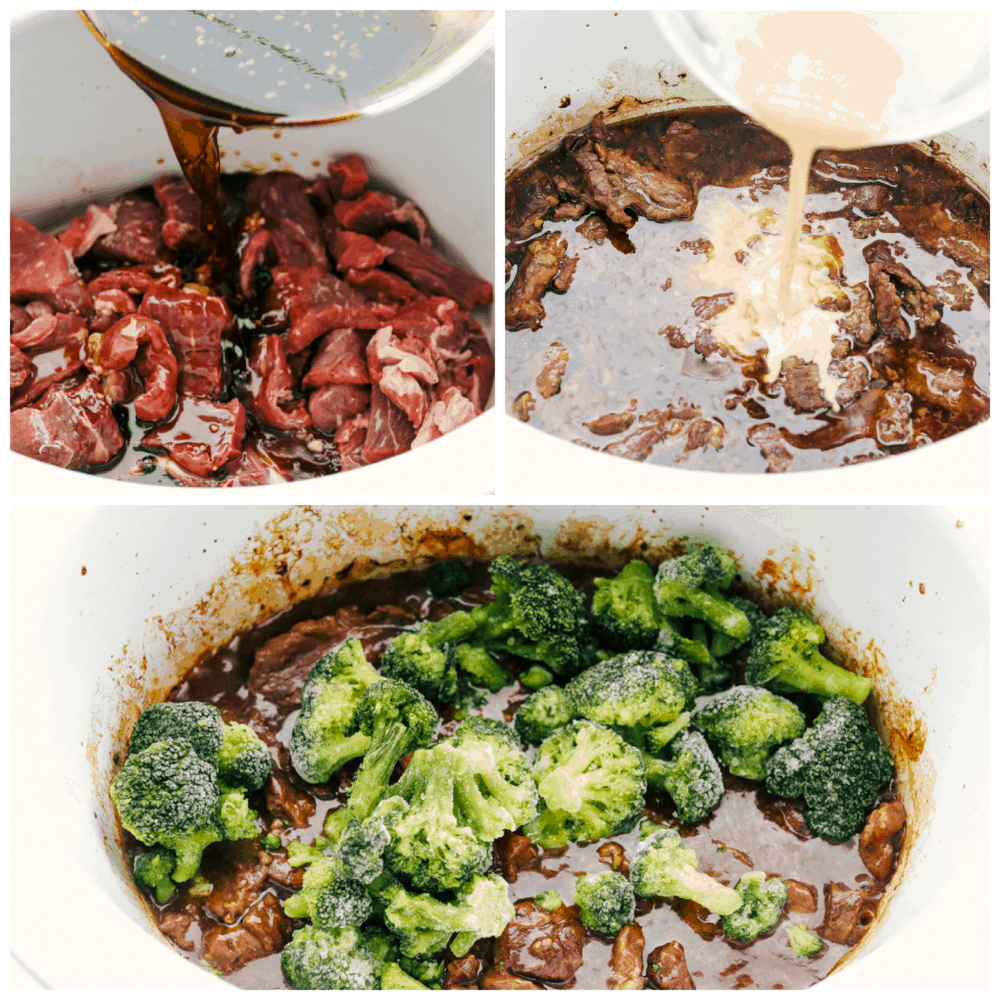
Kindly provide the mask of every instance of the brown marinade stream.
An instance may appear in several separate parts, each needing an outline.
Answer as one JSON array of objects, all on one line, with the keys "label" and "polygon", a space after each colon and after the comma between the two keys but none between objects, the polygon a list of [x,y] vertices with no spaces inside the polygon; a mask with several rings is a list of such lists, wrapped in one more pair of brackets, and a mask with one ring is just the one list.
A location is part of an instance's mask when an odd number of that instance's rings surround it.
[{"label": "brown marinade stream", "polygon": [[[429,596],[426,571],[412,571],[346,585],[288,609],[234,639],[202,661],[170,695],[173,701],[200,700],[217,705],[226,721],[249,723],[275,750],[280,781],[249,797],[267,828],[281,829],[279,820],[292,818],[294,829],[282,838],[310,841],[320,832],[327,810],[343,802],[353,764],[327,785],[309,786],[293,773],[284,744],[298,708],[278,703],[249,690],[250,672],[259,649],[301,624],[340,614],[345,637],[359,638],[371,663],[377,666],[386,643],[414,620],[440,617],[457,607],[470,607],[489,598],[488,562],[467,561],[474,585],[452,603]],[[801,803],[768,795],[762,784],[726,775],[726,797],[703,826],[678,828],[706,871],[732,886],[749,865],[801,884],[791,898],[818,901],[814,912],[786,910],[786,918],[819,931],[824,921],[824,889],[835,881],[867,897],[857,926],[867,926],[889,882],[874,881],[859,857],[856,837],[841,844],[795,835],[802,828]],[[186,890],[162,907],[147,894],[159,926],[190,961],[227,960],[227,980],[243,989],[286,989],[276,952],[239,964],[261,950],[242,929],[242,915],[249,906],[281,924],[286,939],[300,922],[274,916],[275,903],[296,891],[282,853],[268,854],[255,842],[212,844],[205,852],[202,871],[215,888],[207,899],[195,899]],[[645,955],[672,940],[682,943],[695,988],[803,988],[825,977],[849,948],[829,941],[816,957],[795,959],[781,926],[749,946],[727,944],[714,916],[683,900],[640,900],[636,918],[645,935]],[[637,840],[634,833],[559,852],[543,852],[517,874],[510,895],[517,901],[553,888],[572,906],[575,875],[610,870],[597,854],[603,844],[616,843],[631,857]],[[583,949],[583,965],[570,983],[545,985],[556,988],[605,989],[613,941],[590,934]],[[482,714],[508,721],[526,693],[518,685],[491,696]],[[599,568],[579,564],[556,567],[589,597]],[[650,791],[646,815],[676,825],[669,797]],[[454,709],[441,709],[441,735],[454,731]],[[489,941],[475,947],[486,972],[492,951]],[[125,833],[129,853],[138,854],[143,846]],[[503,664],[516,672],[525,664],[511,657]],[[495,851],[495,870],[503,872],[502,857]]]}]

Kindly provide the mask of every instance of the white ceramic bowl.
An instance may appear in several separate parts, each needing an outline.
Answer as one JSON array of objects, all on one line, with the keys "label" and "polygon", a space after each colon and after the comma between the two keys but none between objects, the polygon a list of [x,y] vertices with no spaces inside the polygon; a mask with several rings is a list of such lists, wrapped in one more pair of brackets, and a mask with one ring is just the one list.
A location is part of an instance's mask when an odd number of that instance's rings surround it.
[{"label": "white ceramic bowl", "polygon": [[[690,106],[708,106],[725,104],[686,71],[647,11],[583,11],[519,11],[507,13],[505,43],[505,170],[510,171],[558,146],[564,134],[585,126],[596,112],[616,107],[618,116],[634,117]],[[989,493],[989,428],[986,422],[928,447],[874,462],[843,468],[771,475],[704,472],[650,465],[594,452],[558,438],[506,414],[503,424],[507,490],[513,495],[590,496],[639,495],[878,495],[964,495]],[[988,193],[989,189],[989,116],[936,138],[953,162]],[[560,108],[567,95],[571,104]]]},{"label": "white ceramic bowl", "polygon": [[[161,121],[151,100],[123,75],[73,11],[56,11],[14,20],[11,33],[11,211],[42,227],[65,216],[65,210],[92,200],[108,200],[177,166]],[[334,151],[357,152],[365,157],[374,178],[391,184],[425,209],[437,238],[468,268],[492,281],[494,274],[494,61],[492,48],[450,81],[400,109],[338,125],[220,134],[224,168],[290,165],[306,176],[317,175]],[[414,453],[334,476],[235,491],[255,496],[296,495],[491,493],[494,488],[494,414],[490,411]],[[54,467],[11,453],[11,489],[16,494],[178,495],[176,490],[90,476]],[[492,343],[492,310],[483,326]]]},{"label": "white ceramic bowl", "polygon": [[[880,507],[554,507],[412,508],[137,507],[15,508],[12,682],[13,772],[13,828],[12,953],[54,988],[227,988],[168,948],[140,902],[118,845],[116,822],[107,792],[114,762],[141,707],[166,695],[198,655],[294,599],[314,594],[337,569],[363,574],[379,564],[402,568],[425,555],[540,551],[555,558],[647,546],[653,552],[669,538],[713,538],[732,549],[744,574],[761,575],[817,614],[835,647],[873,678],[897,762],[910,825],[899,877],[855,962],[826,981],[830,987],[984,986],[988,959],[988,893],[969,889],[986,884],[988,763],[988,548],[986,508]],[[52,950],[53,913],[59,913],[59,949]]]}]

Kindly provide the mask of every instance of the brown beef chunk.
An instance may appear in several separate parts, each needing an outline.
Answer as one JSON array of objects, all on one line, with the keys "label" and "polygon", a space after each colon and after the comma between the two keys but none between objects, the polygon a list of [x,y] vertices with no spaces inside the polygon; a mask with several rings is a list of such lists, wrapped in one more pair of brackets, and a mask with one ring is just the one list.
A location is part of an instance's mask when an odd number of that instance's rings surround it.
[{"label": "brown beef chunk", "polygon": [[747,434],[747,438],[750,443],[760,448],[761,454],[768,462],[767,473],[777,473],[787,471],[791,466],[794,456],[778,429],[773,424],[765,423],[752,426]]},{"label": "brown beef chunk", "polygon": [[647,960],[646,977],[660,990],[693,990],[694,986],[687,968],[683,946],[674,940],[651,950]]},{"label": "brown beef chunk", "polygon": [[635,419],[635,410],[636,400],[632,400],[629,409],[623,412],[606,414],[583,424],[594,434],[600,436],[609,436],[623,432],[631,427]]},{"label": "brown beef chunk", "polygon": [[886,336],[907,338],[909,331],[900,311],[901,307],[915,317],[917,326],[923,328],[933,327],[941,320],[940,304],[911,273],[907,267],[896,260],[888,243],[883,240],[877,240],[864,248],[862,253],[869,266],[869,282],[874,298],[876,319]]},{"label": "brown beef chunk", "polygon": [[989,277],[990,269],[989,251],[990,247],[989,232],[956,217],[953,212],[940,204],[930,205],[897,205],[893,210],[903,230],[930,250],[942,253],[961,264],[974,268]]},{"label": "brown beef chunk", "polygon": [[525,975],[552,982],[565,982],[571,979],[583,963],[582,949],[586,936],[586,931],[575,910],[564,904],[551,911],[540,908],[531,898],[515,902],[515,916],[495,943],[494,961],[515,975]]},{"label": "brown beef chunk", "polygon": [[513,185],[508,185],[506,192],[505,230],[508,240],[525,240],[535,235],[548,214],[559,202],[559,196],[553,180],[544,172],[536,168]]},{"label": "brown beef chunk", "polygon": [[546,314],[541,299],[550,284],[560,273],[566,260],[567,243],[558,232],[549,232],[528,245],[519,265],[514,280],[507,293],[505,312],[506,329],[513,331],[525,328],[538,331]]},{"label": "brown beef chunk", "polygon": [[157,917],[158,927],[163,934],[181,949],[185,951],[193,951],[198,947],[199,939],[199,919],[201,908],[198,903],[188,902],[179,909],[171,908]]},{"label": "brown beef chunk", "polygon": [[205,910],[226,925],[233,925],[246,913],[257,899],[267,880],[267,865],[263,863],[254,841],[246,840],[226,844],[225,849],[206,851],[200,870],[202,875],[212,886],[212,890],[203,903]]},{"label": "brown beef chunk", "polygon": [[861,395],[868,386],[870,382],[869,370],[864,360],[858,356],[854,356],[831,362],[829,369],[829,374],[842,380],[841,384],[836,391],[835,398],[837,405],[841,407],[846,407]]},{"label": "brown beef chunk", "polygon": [[542,370],[536,378],[536,384],[543,398],[548,398],[559,393],[561,388],[561,382],[566,370],[570,357],[569,351],[563,344],[553,343],[546,349]]},{"label": "brown beef chunk", "polygon": [[529,391],[524,391],[515,398],[512,405],[512,409],[515,415],[520,420],[525,423],[529,422],[531,414],[535,407],[535,400]]},{"label": "brown beef chunk", "polygon": [[643,990],[646,982],[643,973],[643,953],[645,942],[643,931],[637,923],[631,923],[621,929],[615,938],[610,962],[612,974],[607,980],[607,989],[612,990]]},{"label": "brown beef chunk", "polygon": [[280,902],[275,895],[266,894],[249,908],[239,925],[231,928],[221,924],[214,924],[205,931],[202,942],[204,962],[223,975],[230,975],[250,962],[279,952],[291,938],[293,927],[291,919],[285,916]]},{"label": "brown beef chunk", "polygon": [[506,881],[512,884],[516,881],[519,871],[531,865],[539,855],[538,850],[528,837],[515,833],[508,832],[493,844],[494,858]]},{"label": "brown beef chunk", "polygon": [[910,414],[911,396],[899,387],[894,386],[885,391],[879,403],[876,425],[876,437],[879,444],[893,446],[909,444],[913,437],[913,428]]},{"label": "brown beef chunk", "polygon": [[877,332],[875,325],[872,319],[872,299],[867,287],[863,282],[849,287],[852,293],[850,310],[838,322],[842,330],[851,336],[856,344],[864,345],[870,343]]},{"label": "brown beef chunk", "polygon": [[600,450],[604,452],[638,461],[644,461],[651,456],[655,448],[669,439],[681,434],[687,422],[699,415],[699,411],[689,407],[669,407],[664,410],[652,410],[640,415],[631,431],[623,438],[610,443]]},{"label": "brown beef chunk", "polygon": [[882,803],[870,813],[859,838],[859,854],[865,866],[874,877],[881,881],[887,880],[893,872],[895,856],[893,838],[903,830],[906,820],[906,813],[902,802],[898,801]]},{"label": "brown beef chunk", "polygon": [[501,966],[494,966],[487,970],[483,975],[480,981],[480,989],[485,990],[542,990],[546,988],[521,977],[516,976]]},{"label": "brown beef chunk", "polygon": [[481,966],[480,959],[471,953],[448,963],[442,987],[447,990],[457,987],[474,985],[478,982]]},{"label": "brown beef chunk", "polygon": [[301,829],[307,827],[316,809],[316,800],[311,794],[295,787],[281,768],[274,766],[262,789],[268,811],[273,815],[285,818],[294,828]]},{"label": "brown beef chunk", "polygon": [[853,889],[843,883],[835,882],[826,885],[824,892],[825,911],[823,923],[818,932],[826,941],[851,947],[858,943],[875,917],[878,900],[874,887],[862,887]]},{"label": "brown beef chunk", "polygon": [[58,386],[49,387],[36,406],[28,406],[12,412],[10,416],[11,449],[19,453],[63,468],[74,469],[103,464],[111,460],[124,446],[124,440],[107,399],[102,392],[97,378],[91,375],[81,384],[69,389]]},{"label": "brown beef chunk", "polygon": [[879,214],[889,208],[893,199],[891,189],[879,184],[864,184],[843,189],[841,195],[845,203],[867,213]]},{"label": "brown beef chunk", "polygon": [[780,376],[785,389],[786,401],[797,413],[813,411],[829,407],[831,404],[824,393],[820,384],[818,366],[813,362],[806,363],[795,357],[787,357],[782,359]]}]

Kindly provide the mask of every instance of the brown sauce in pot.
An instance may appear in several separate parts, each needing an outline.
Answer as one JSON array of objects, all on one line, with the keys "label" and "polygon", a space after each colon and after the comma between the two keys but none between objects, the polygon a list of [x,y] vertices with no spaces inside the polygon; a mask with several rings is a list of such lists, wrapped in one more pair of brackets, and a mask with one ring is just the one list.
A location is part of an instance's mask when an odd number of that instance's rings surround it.
[{"label": "brown sauce in pot", "polygon": [[[790,155],[785,144],[739,113],[726,109],[670,115],[605,126],[602,120],[566,138],[561,149],[509,179],[507,186],[507,329],[508,409],[525,422],[577,444],[630,459],[710,471],[751,472],[803,471],[868,461],[934,443],[988,418],[989,312],[989,201],[949,166],[911,145],[847,151],[818,150],[812,163],[802,236],[822,237],[837,294],[819,305],[837,316],[831,373],[841,382],[834,401],[817,384],[823,370],[787,358],[776,381],[767,381],[767,352],[742,357],[712,336],[720,314],[732,301],[729,288],[707,286],[698,276],[712,247],[705,237],[713,213],[785,212]],[[875,280],[870,256],[881,246],[891,267],[901,264],[910,275]],[[553,344],[564,359],[556,386],[545,366]],[[903,281],[909,283],[894,313],[890,304]]]},{"label": "brown sauce in pot", "polygon": [[[745,947],[726,943],[715,916],[684,900],[639,900],[636,921],[643,931],[645,954],[674,940],[682,945],[695,989],[803,988],[825,977],[866,931],[891,878],[874,880],[859,856],[857,836],[840,844],[804,836],[800,802],[770,796],[760,783],[733,777],[725,773],[727,794],[705,823],[697,827],[678,826],[669,797],[650,791],[645,815],[677,826],[703,870],[731,886],[752,867],[792,881],[785,918],[805,925],[824,936],[824,950],[811,958],[794,958],[780,923],[770,934]],[[174,701],[199,700],[216,704],[225,720],[249,723],[273,749],[277,765],[267,786],[249,798],[266,828],[307,843],[320,833],[326,813],[344,802],[354,763],[325,785],[307,785],[292,770],[285,744],[299,707],[293,703],[302,682],[292,682],[284,670],[305,669],[325,650],[357,637],[376,668],[386,643],[413,621],[434,618],[490,599],[488,563],[468,561],[474,585],[456,600],[439,600],[428,595],[426,571],[413,571],[346,585],[296,605],[240,635],[201,661],[169,696]],[[186,958],[218,969],[230,983],[244,989],[286,989],[277,952],[300,922],[284,917],[276,903],[294,893],[301,879],[284,861],[284,852],[266,852],[258,841],[214,844],[205,850],[201,872],[213,887],[209,896],[194,897],[187,888],[162,907],[148,891],[149,904],[162,931]],[[522,854],[516,864],[503,864],[507,853],[502,840],[496,845],[494,870],[507,874],[512,900],[530,899],[546,889],[555,889],[572,911],[574,878],[579,874],[608,871],[608,859],[629,862],[637,839],[634,833],[560,851]],[[569,982],[543,982],[546,988],[606,989],[614,941],[589,933],[582,947],[582,964]],[[500,691],[473,712],[508,721],[527,693],[518,686]],[[556,567],[589,597],[600,568],[576,564]],[[481,940],[473,951],[481,960],[478,975],[483,982],[493,963],[493,943]],[[441,709],[440,736],[451,734],[456,724],[454,707]],[[125,832],[126,848],[132,856],[143,846]],[[515,672],[527,664],[510,657],[503,664]],[[842,900],[833,915],[825,900],[831,895]],[[255,658],[273,668],[266,675],[254,669]]]}]

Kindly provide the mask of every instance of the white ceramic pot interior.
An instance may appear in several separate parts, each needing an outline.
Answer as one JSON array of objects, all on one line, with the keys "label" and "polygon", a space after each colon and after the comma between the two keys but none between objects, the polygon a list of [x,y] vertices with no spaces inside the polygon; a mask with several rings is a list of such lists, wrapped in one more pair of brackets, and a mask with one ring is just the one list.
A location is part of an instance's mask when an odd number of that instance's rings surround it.
[{"label": "white ceramic pot interior", "polygon": [[429,558],[536,552],[555,558],[615,559],[617,554],[658,554],[674,539],[714,539],[733,552],[744,578],[757,578],[768,592],[815,613],[840,657],[873,680],[882,719],[881,731],[895,756],[909,830],[898,874],[860,951],[869,951],[899,932],[926,907],[949,872],[967,834],[985,819],[980,797],[966,793],[968,760],[985,759],[988,743],[986,585],[958,529],[943,511],[918,507],[608,508],[300,508],[238,507],[226,509],[158,507],[156,533],[150,534],[148,508],[101,508],[66,546],[51,595],[51,609],[80,609],[44,639],[41,655],[58,691],[54,755],[63,762],[76,858],[119,915],[148,929],[150,949],[165,946],[133,886],[107,789],[131,726],[143,706],[163,698],[202,653],[291,602],[314,595],[332,582],[407,568]]},{"label": "white ceramic pot interior", "polygon": [[[609,124],[676,110],[724,106],[726,102],[703,85],[673,51],[648,12],[520,11],[507,14],[505,72],[505,171],[508,176],[559,146],[565,134],[586,126],[594,115],[603,111]],[[709,492],[740,492],[759,483],[768,493],[774,485],[773,477],[754,474],[729,475],[642,467],[640,463],[608,456],[566,443],[511,418],[506,421],[509,461],[524,453],[536,469],[552,468],[554,487],[543,492],[564,494],[581,486],[586,492],[603,493],[605,489],[587,489],[588,476],[598,483],[620,482],[619,490],[647,490],[657,481]],[[925,487],[974,463],[985,470],[988,451],[988,425],[982,424],[933,445],[893,457],[888,472],[885,460],[839,469],[786,474],[780,478],[804,480],[801,492],[824,493],[853,488],[863,492],[939,492]],[[989,115],[934,137],[944,158],[989,195]],[[571,461],[578,464],[583,473],[561,490]],[[984,473],[967,492],[988,492],[988,479]]]},{"label": "white ceramic pot interior", "polygon": [[[123,75],[73,11],[58,10],[13,25],[11,35],[11,211],[43,228],[61,225],[92,200],[107,201],[178,167],[153,102]],[[411,199],[425,210],[439,245],[459,264],[491,281],[494,274],[494,59],[490,49],[450,81],[399,109],[335,125],[219,134],[225,171],[290,168],[309,177],[323,173],[331,154],[357,152],[366,159],[373,181]],[[255,489],[255,493],[335,491],[359,486],[370,492],[397,492],[401,474],[395,466],[406,454],[385,462],[318,480]],[[420,463],[407,463],[406,477],[419,477],[421,466],[435,471],[458,468],[460,454],[492,452],[492,417],[473,420],[459,442],[444,437],[429,444]],[[33,471],[38,473],[39,492],[62,488],[78,492],[82,476],[13,454],[12,481],[18,486],[31,485]],[[478,310],[476,316],[493,344],[492,310]],[[492,492],[491,481],[458,485],[456,492]],[[101,479],[101,492],[114,492],[120,483]]]}]

